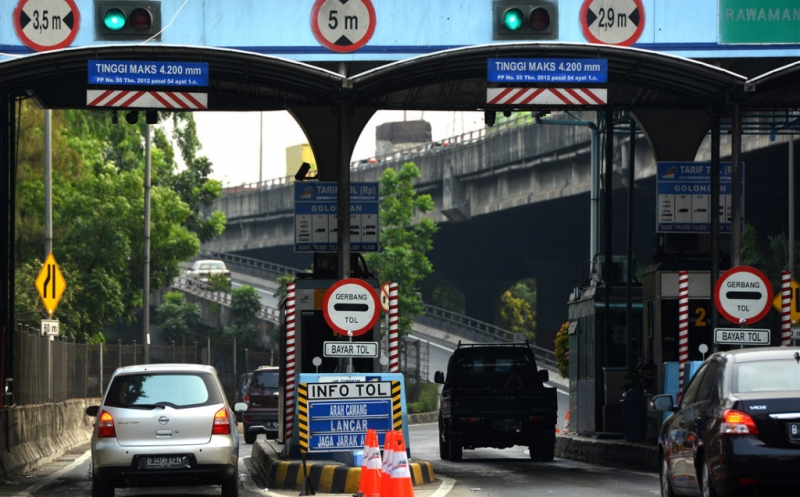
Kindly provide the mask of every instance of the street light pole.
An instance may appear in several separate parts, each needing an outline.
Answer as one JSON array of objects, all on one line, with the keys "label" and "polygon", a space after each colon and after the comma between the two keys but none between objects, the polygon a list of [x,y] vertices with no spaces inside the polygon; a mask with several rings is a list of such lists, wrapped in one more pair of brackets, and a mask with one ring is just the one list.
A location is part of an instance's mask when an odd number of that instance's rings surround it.
[{"label": "street light pole", "polygon": [[44,114],[44,192],[45,196],[44,215],[44,227],[45,231],[44,238],[44,261],[52,251],[52,151],[52,115],[50,109],[45,109]]},{"label": "street light pole", "polygon": [[144,191],[144,252],[143,256],[144,270],[143,295],[143,333],[144,337],[143,344],[143,364],[149,364],[150,331],[149,326],[150,315],[149,308],[150,278],[150,239],[151,235],[150,224],[151,162],[151,125],[146,123],[145,130],[145,168]]}]

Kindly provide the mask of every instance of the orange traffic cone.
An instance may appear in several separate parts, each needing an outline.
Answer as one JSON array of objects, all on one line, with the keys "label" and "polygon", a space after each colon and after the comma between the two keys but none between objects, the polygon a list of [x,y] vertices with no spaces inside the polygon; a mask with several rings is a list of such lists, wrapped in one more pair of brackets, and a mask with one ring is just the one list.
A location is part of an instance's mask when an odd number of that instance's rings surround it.
[{"label": "orange traffic cone", "polygon": [[402,432],[398,432],[396,437],[393,441],[392,445],[394,449],[393,456],[390,486],[391,497],[414,497],[413,486],[405,445]]},{"label": "orange traffic cone", "polygon": [[393,443],[395,432],[393,431],[389,431],[385,433],[382,472],[381,491],[380,493],[381,497],[391,497],[390,488],[391,470],[393,458]]},{"label": "orange traffic cone", "polygon": [[362,468],[360,478],[359,493],[365,497],[379,497],[382,483],[381,466],[381,456],[376,431],[369,429],[367,431],[363,457]]},{"label": "orange traffic cone", "polygon": [[566,412],[564,423],[564,427],[562,431],[562,433],[569,433],[570,417],[570,411],[569,408]]}]

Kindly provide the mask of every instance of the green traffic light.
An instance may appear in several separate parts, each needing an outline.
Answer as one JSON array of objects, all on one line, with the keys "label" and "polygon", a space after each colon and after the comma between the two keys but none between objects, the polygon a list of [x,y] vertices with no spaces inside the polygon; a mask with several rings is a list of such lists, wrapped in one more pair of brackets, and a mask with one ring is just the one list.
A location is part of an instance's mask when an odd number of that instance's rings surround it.
[{"label": "green traffic light", "polygon": [[118,31],[124,27],[126,23],[126,19],[125,15],[122,10],[116,8],[112,8],[107,11],[104,16],[103,20],[106,28],[112,31]]},{"label": "green traffic light", "polygon": [[520,29],[523,23],[523,14],[520,9],[516,8],[512,8],[504,12],[502,22],[504,28],[510,31],[516,31]]}]

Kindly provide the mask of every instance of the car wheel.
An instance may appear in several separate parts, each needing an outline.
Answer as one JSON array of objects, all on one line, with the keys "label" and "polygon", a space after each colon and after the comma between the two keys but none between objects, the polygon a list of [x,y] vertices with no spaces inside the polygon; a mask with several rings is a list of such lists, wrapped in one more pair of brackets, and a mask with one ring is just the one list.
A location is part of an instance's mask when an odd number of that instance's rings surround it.
[{"label": "car wheel", "polygon": [[439,432],[438,436],[439,440],[439,454],[441,460],[449,460],[449,449],[445,440],[446,431],[444,425],[443,419],[440,413],[439,420]]},{"label": "car wheel", "polygon": [[244,439],[246,444],[254,444],[257,438],[257,433],[245,432],[244,435]]},{"label": "car wheel", "polygon": [[661,497],[676,497],[672,487],[670,479],[668,463],[665,455],[662,460],[660,473],[661,493]]},{"label": "car wheel", "polygon": [[106,482],[102,482],[93,475],[92,482],[92,497],[113,497],[115,492],[114,486]]},{"label": "car wheel", "polygon": [[542,462],[551,462],[554,460],[555,448],[555,444],[550,444],[546,443],[544,446],[540,447],[538,451],[537,450],[538,456],[538,460]]},{"label": "car wheel", "polygon": [[461,437],[462,436],[452,433],[452,430],[449,434],[447,442],[449,459],[453,462],[458,462],[462,460],[463,455],[463,451]]},{"label": "car wheel", "polygon": [[223,481],[221,487],[221,497],[238,497],[239,493],[239,483],[238,474],[236,473]]},{"label": "car wheel", "polygon": [[713,483],[711,479],[709,465],[708,461],[705,461],[702,466],[701,487],[702,497],[718,497],[718,494],[714,488]]}]

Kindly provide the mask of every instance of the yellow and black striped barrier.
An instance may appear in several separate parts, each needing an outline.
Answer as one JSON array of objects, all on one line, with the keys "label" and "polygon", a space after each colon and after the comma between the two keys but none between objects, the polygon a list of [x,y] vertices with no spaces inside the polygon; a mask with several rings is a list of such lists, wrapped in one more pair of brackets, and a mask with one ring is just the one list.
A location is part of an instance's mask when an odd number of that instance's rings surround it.
[{"label": "yellow and black striped barrier", "polygon": [[392,410],[393,415],[392,424],[393,430],[398,431],[402,430],[402,405],[401,386],[400,381],[391,381]]}]

